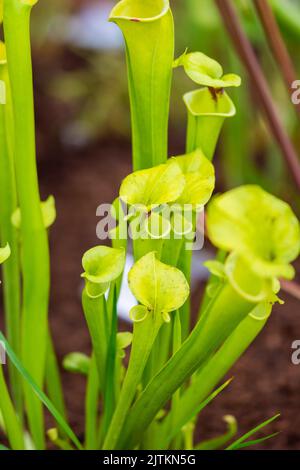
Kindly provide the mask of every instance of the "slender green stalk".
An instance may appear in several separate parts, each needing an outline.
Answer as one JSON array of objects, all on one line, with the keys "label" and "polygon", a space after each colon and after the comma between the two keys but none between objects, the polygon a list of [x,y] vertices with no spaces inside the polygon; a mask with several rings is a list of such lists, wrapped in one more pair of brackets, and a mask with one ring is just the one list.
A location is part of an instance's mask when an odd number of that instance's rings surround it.
[{"label": "slender green stalk", "polygon": [[[47,338],[47,321],[49,286],[49,258],[47,234],[43,223],[41,209],[36,166],[34,112],[30,39],[30,17],[31,7],[36,1],[25,2],[18,0],[4,0],[4,29],[7,52],[8,67],[12,93],[12,100],[14,113],[15,157],[17,189],[21,211],[22,272],[23,276],[23,308],[22,331],[22,355],[23,363],[39,386],[43,386]],[[45,448],[44,423],[41,403],[29,387],[25,384],[25,397],[30,429],[37,449]]]},{"label": "slender green stalk", "polygon": [[156,414],[167,402],[178,388],[198,369],[223,342],[252,309],[254,305],[237,294],[230,285],[226,283],[219,295],[209,306],[209,313],[201,318],[188,338],[174,356],[170,359],[162,370],[154,377],[130,411],[126,421],[126,425],[123,429],[121,438],[118,444],[118,448],[130,448],[138,442],[146,428],[154,418]]},{"label": "slender green stalk", "polygon": [[234,115],[236,111],[232,102],[226,92],[219,94],[212,95],[208,88],[203,88],[184,95],[184,100],[188,110],[187,146],[186,147],[187,152],[191,152],[197,148],[201,148],[208,159],[212,161],[218,138],[225,119]]},{"label": "slender green stalk", "polygon": [[3,373],[3,369],[0,364],[0,409],[2,413],[6,430],[10,445],[13,450],[24,450],[25,447],[24,444],[23,434],[21,422],[14,409],[5,381]]},{"label": "slender green stalk", "polygon": [[143,321],[135,323],[134,326],[133,341],[129,364],[115,412],[103,446],[104,449],[114,449],[117,443],[129,409],[131,405],[135,395],[156,337],[159,330],[162,324],[162,316],[156,312],[152,312]]},{"label": "slender green stalk", "polygon": [[133,164],[134,170],[150,167],[166,161],[167,157],[168,123],[169,106],[173,58],[174,52],[174,33],[173,20],[168,0],[156,0],[152,1],[136,0],[122,0],[113,9],[110,16],[110,20],[116,23],[123,32],[126,48],[129,89],[131,108],[133,156]]},{"label": "slender green stalk", "polygon": [[82,295],[82,303],[85,316],[91,338],[96,363],[101,387],[104,391],[105,381],[106,360],[107,354],[108,332],[108,328],[106,314],[106,301],[104,295],[96,298],[91,298],[87,293],[86,289],[84,289]]},{"label": "slender green stalk", "polygon": [[[180,349],[182,341],[181,321],[179,311],[177,311],[173,323],[173,355]],[[174,394],[172,398],[171,405],[170,416],[172,423],[176,418],[178,412],[178,408],[180,401],[180,389],[177,389]],[[180,448],[181,438],[182,437],[179,433],[174,439],[173,448],[176,449]]]},{"label": "slender green stalk", "polygon": [[[186,105],[188,113],[188,118],[186,144],[186,152],[188,153],[200,148],[208,159],[212,160],[214,155],[217,143],[225,118],[234,116],[236,112],[235,106],[229,97],[226,92],[218,93],[213,93],[206,87],[184,94],[184,101]],[[190,283],[191,277],[192,251],[187,251],[183,245],[178,265]],[[190,326],[190,298],[180,310],[181,319],[182,323],[183,337],[186,338],[188,334]]]},{"label": "slender green stalk", "polygon": [[260,319],[249,315],[241,322],[221,347],[195,376],[192,383],[182,396],[177,407],[177,412],[175,416],[168,416],[164,422],[161,429],[162,435],[167,437],[166,441],[162,442],[162,446],[167,446],[174,434],[172,430],[181,428],[193,418],[202,402],[210,394],[212,390],[220,381],[245,351],[258,335],[265,325],[269,316],[271,307],[267,306],[268,311]]},{"label": "slender green stalk", "polygon": [[[48,393],[49,397],[63,418],[67,420],[66,408],[60,377],[59,368],[51,336],[49,331],[47,341],[46,369],[46,386]],[[62,428],[59,432],[63,433]]]},{"label": "slender green stalk", "polygon": [[118,321],[117,314],[117,287],[112,285],[113,293],[113,302],[112,317],[111,321],[106,362],[106,366],[105,373],[106,377],[104,397],[105,397],[104,405],[103,422],[103,433],[106,433],[112,418],[115,407],[115,403],[116,399],[115,394],[115,381],[117,346],[117,325]]},{"label": "slender green stalk", "polygon": [[[20,290],[20,275],[19,256],[18,235],[16,230],[11,223],[11,216],[18,206],[17,201],[14,160],[13,115],[9,80],[7,68],[5,50],[3,47],[3,57],[1,57],[0,72],[0,79],[5,83],[6,101],[5,105],[0,105],[0,145],[1,149],[0,162],[0,201],[1,239],[2,245],[9,243],[11,250],[11,256],[3,265],[4,295],[5,322],[8,340],[12,345],[17,354],[20,354],[20,345],[21,341],[20,326],[21,319]],[[19,375],[13,366],[9,362],[9,373],[13,399],[18,413],[22,420],[22,384]]]},{"label": "slender green stalk", "polygon": [[210,450],[223,449],[232,439],[236,435],[237,431],[237,423],[234,417],[230,415],[228,415],[223,418],[227,425],[227,431],[223,435],[210,439],[201,442],[195,446],[194,450]]}]

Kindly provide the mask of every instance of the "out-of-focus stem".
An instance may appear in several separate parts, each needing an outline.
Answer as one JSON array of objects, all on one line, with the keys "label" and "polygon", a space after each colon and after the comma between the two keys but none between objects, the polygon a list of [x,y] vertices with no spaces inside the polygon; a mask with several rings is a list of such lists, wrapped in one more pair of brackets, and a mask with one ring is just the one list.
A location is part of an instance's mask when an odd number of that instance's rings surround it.
[{"label": "out-of-focus stem", "polygon": [[[21,338],[20,330],[21,314],[20,310],[21,306],[20,301],[20,277],[19,254],[18,235],[16,230],[11,223],[11,216],[17,207],[17,199],[15,175],[14,157],[13,115],[9,79],[7,69],[5,48],[3,46],[3,57],[1,57],[0,70],[0,78],[3,82],[5,86],[5,104],[0,106],[0,145],[1,149],[0,162],[0,219],[1,239],[2,245],[9,243],[11,250],[11,257],[2,265],[3,273],[4,304],[5,314],[5,322],[8,340],[18,355],[20,354]],[[15,368],[9,362],[9,373],[13,399],[18,413],[22,420],[22,385],[20,377]]]},{"label": "out-of-focus stem", "polygon": [[130,360],[115,412],[105,440],[103,448],[107,450],[115,449],[128,412],[134,398],[138,385],[140,381],[156,337],[162,324],[162,317],[160,313],[154,312],[150,312],[142,322],[135,323],[134,328],[132,348],[130,356]]},{"label": "out-of-focus stem", "polygon": [[[42,217],[36,163],[32,73],[30,39],[30,20],[31,4],[16,0],[4,0],[4,29],[7,52],[8,68],[11,86],[14,116],[15,158],[17,190],[21,212],[22,273],[23,279],[22,343],[22,361],[40,388],[43,386],[44,379],[47,338],[47,322],[49,287],[49,254],[47,234]],[[25,384],[25,399],[30,429],[37,449],[43,449],[45,445],[43,412],[41,403],[29,387]]]},{"label": "out-of-focus stem", "polygon": [[143,433],[155,417],[157,412],[164,406],[174,393],[197,369],[203,365],[211,355],[227,338],[253,308],[255,304],[249,302],[236,293],[230,285],[226,284],[217,297],[209,306],[207,314],[202,316],[189,336],[178,351],[167,363],[164,367],[151,381],[131,409],[127,417],[126,424],[122,431],[118,448],[130,448],[142,438]]},{"label": "out-of-focus stem", "polygon": [[[253,0],[262,24],[265,31],[266,37],[278,67],[280,70],[286,85],[289,97],[290,97],[292,83],[297,79],[296,71],[282,36],[271,7],[268,0]],[[300,114],[300,104],[295,104],[296,109]]]},{"label": "out-of-focus stem", "polygon": [[298,188],[300,188],[300,165],[297,153],[283,126],[279,116],[280,115],[273,102],[267,82],[257,59],[255,55],[254,51],[241,26],[235,10],[230,0],[215,0],[217,6],[219,10],[229,34],[242,62],[246,68],[251,79],[254,88],[256,92],[273,136],[281,151],[291,175]]}]

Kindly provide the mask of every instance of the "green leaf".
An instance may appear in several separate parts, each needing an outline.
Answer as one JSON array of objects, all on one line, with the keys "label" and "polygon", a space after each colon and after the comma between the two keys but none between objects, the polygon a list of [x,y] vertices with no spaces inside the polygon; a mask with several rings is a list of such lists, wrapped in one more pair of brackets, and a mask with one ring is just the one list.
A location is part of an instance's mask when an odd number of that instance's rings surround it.
[{"label": "green leaf", "polygon": [[173,161],[177,163],[185,177],[185,186],[182,193],[176,201],[178,204],[191,204],[195,206],[206,204],[211,197],[215,184],[215,172],[212,163],[208,160],[200,149],[195,150],[195,151],[185,155],[174,157],[169,160],[171,165]]},{"label": "green leaf", "polygon": [[252,302],[260,302],[264,300],[274,301],[278,300],[273,291],[273,283],[271,279],[266,279],[259,276],[250,269],[248,264],[242,258],[237,256],[235,253],[231,253],[227,258],[225,265],[225,269],[226,277],[237,292],[242,296]]},{"label": "green leaf", "polygon": [[87,251],[82,258],[82,264],[84,271],[82,277],[88,281],[95,284],[104,284],[112,282],[120,276],[124,268],[125,260],[125,250],[122,248],[113,248],[105,246],[96,246]]},{"label": "green leaf", "polygon": [[[55,222],[56,218],[56,213],[55,200],[54,198],[51,194],[47,199],[46,201],[41,202],[41,206],[43,221],[45,228],[49,228]],[[11,219],[12,223],[15,228],[20,229],[21,225],[21,212],[20,208],[17,208],[12,215]]]},{"label": "green leaf", "polygon": [[[0,65],[5,65],[7,62],[6,52],[6,48],[4,42],[2,41],[0,41]],[[0,23],[2,23],[3,19],[3,5],[2,7],[0,2]]]},{"label": "green leaf", "polygon": [[[262,423],[258,425],[242,436],[230,445],[226,450],[236,450],[241,447],[239,446],[243,443],[250,437],[280,417],[280,413],[279,413],[274,416],[270,418]],[[274,436],[272,434],[271,436],[267,436],[267,438]]]},{"label": "green leaf", "polygon": [[198,444],[195,448],[195,450],[214,450],[223,448],[237,433],[237,422],[234,416],[230,415],[226,415],[223,419],[227,425],[227,429],[226,433],[220,436],[202,442]]},{"label": "green leaf", "polygon": [[221,65],[215,60],[200,52],[189,53],[188,54],[186,50],[179,58],[174,61],[173,66],[174,68],[182,66],[188,71],[197,70],[200,74],[214,78],[220,78],[223,74],[223,70]]},{"label": "green leaf", "polygon": [[[224,383],[219,387],[215,390],[204,400],[195,408],[193,410],[189,417],[185,417],[187,418],[185,422],[176,421],[175,424],[171,426],[167,433],[163,433],[166,435],[165,442],[161,443],[162,448],[166,447],[171,440],[181,431],[182,427],[188,423],[206,407],[210,403],[231,383],[232,379],[230,379]],[[178,406],[180,406],[180,402],[179,400]]]},{"label": "green leaf", "polygon": [[175,201],[181,194],[185,185],[185,179],[179,166],[175,163],[161,165],[145,170],[141,170],[128,175],[123,181],[120,188],[120,198],[126,203],[130,205],[144,205],[146,210],[150,210],[154,206]]},{"label": "green leaf", "polygon": [[165,313],[174,311],[180,308],[185,302],[189,295],[189,286],[182,272],[176,268],[164,264],[157,260],[154,252],[150,252],[135,263],[129,273],[128,278],[130,289],[139,302],[153,311],[160,313]]},{"label": "green leaf", "polygon": [[220,64],[213,59],[200,52],[189,53],[185,53],[173,62],[173,66],[176,67],[183,66],[186,73],[194,82],[200,85],[216,88],[224,88],[233,86],[238,88],[241,84],[241,78],[234,74],[228,74],[223,76],[223,70]]},{"label": "green leaf", "polygon": [[290,263],[298,256],[300,249],[300,230],[298,221],[288,204],[266,192],[258,186],[248,185],[234,189],[214,198],[208,207],[207,218],[207,228],[209,237],[213,244],[226,251],[233,252],[237,255],[235,259],[237,263],[245,263],[254,274],[263,279],[282,277],[290,279],[294,276],[294,270]]},{"label": "green leaf", "polygon": [[68,371],[73,373],[77,373],[85,375],[88,375],[91,361],[89,357],[87,355],[80,352],[73,352],[66,355],[63,360],[63,365],[64,369]]},{"label": "green leaf", "polygon": [[149,309],[143,305],[137,305],[133,307],[132,307],[129,314],[132,321],[137,323],[138,322],[142,321],[145,319],[149,312]]},{"label": "green leaf", "polygon": [[145,2],[138,0],[123,0],[116,4],[111,13],[109,19],[117,24],[122,31],[125,40],[131,110],[133,157],[133,166],[135,171],[165,162],[167,158],[168,120],[173,58],[174,54],[174,32],[173,19],[168,0],[153,0]]},{"label": "green leaf", "polygon": [[261,438],[255,440],[247,441],[243,443],[242,443],[233,449],[231,450],[238,450],[252,446],[259,444],[276,436],[280,433],[278,432],[276,432]]},{"label": "green leaf", "polygon": [[25,381],[34,392],[42,403],[44,404],[51,414],[59,424],[66,434],[79,450],[82,450],[82,446],[74,433],[67,423],[43,391],[39,388],[35,382],[16,356],[8,343],[2,332],[0,332],[0,339],[5,345],[6,351],[8,356]]},{"label": "green leaf", "polygon": [[6,450],[11,450],[5,446],[1,444],[0,445],[0,449],[1,451]]},{"label": "green leaf", "polygon": [[11,253],[10,247],[9,244],[6,244],[6,246],[2,248],[0,248],[0,264],[1,264],[6,261],[9,257]]},{"label": "green leaf", "polygon": [[163,0],[153,0],[150,2],[142,2],[139,0],[122,0],[114,7],[110,15],[110,20],[125,19],[138,22],[153,22],[166,14],[169,9],[169,1]]}]

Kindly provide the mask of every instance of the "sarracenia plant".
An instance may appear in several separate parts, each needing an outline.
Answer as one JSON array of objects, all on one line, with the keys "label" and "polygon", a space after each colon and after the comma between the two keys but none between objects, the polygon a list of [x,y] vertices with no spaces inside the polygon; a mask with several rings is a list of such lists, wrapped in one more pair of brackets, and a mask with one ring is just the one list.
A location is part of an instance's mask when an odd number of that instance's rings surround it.
[{"label": "sarracenia plant", "polygon": [[131,109],[133,156],[133,166],[135,170],[146,168],[165,162],[167,158],[168,125],[169,105],[174,47],[174,32],[173,19],[168,0],[153,0],[144,2],[139,0],[122,0],[113,8],[109,19],[117,24],[121,29],[125,39]]},{"label": "sarracenia plant", "polygon": [[[225,91],[228,86],[240,86],[240,78],[233,74],[224,75],[221,64],[199,52],[185,53],[173,62],[173,22],[169,2],[161,0],[123,0],[114,7],[110,17],[121,29],[125,38],[132,123],[133,171],[121,183],[118,197],[110,209],[116,226],[109,231],[113,247],[99,245],[88,250],[82,258],[83,278],[82,306],[91,340],[92,350],[90,356],[74,350],[63,359],[63,366],[68,373],[80,374],[86,378],[85,419],[85,435],[82,443],[68,425],[55,353],[47,322],[49,271],[47,230],[55,220],[55,206],[53,196],[40,203],[36,169],[31,61],[30,54],[29,19],[34,0],[4,0],[4,25],[7,64],[4,45],[1,44],[0,77],[5,83],[7,100],[0,113],[0,217],[5,314],[7,339],[0,331],[0,339],[6,348],[10,364],[9,380],[0,368],[0,422],[8,444],[13,449],[45,449],[46,437],[59,449],[239,449],[272,437],[268,435],[253,441],[249,438],[276,419],[278,415],[264,421],[236,440],[237,422],[233,416],[224,417],[228,427],[224,435],[195,443],[195,430],[198,416],[231,382],[220,382],[270,319],[273,304],[280,301],[280,280],[294,277],[293,262],[300,252],[300,232],[298,220],[288,205],[255,185],[242,186],[211,198],[216,183],[212,161],[224,119],[235,114],[235,107]],[[168,111],[172,68],[180,66],[200,88],[183,96],[188,112],[186,155],[167,158]],[[195,326],[190,326],[191,263],[193,250],[197,245],[199,215],[207,204],[206,231],[211,243],[220,251],[216,258],[205,263],[211,275]],[[118,332],[118,303],[127,254],[129,235],[132,239],[134,261],[128,275],[128,284],[137,301],[128,312],[133,324],[133,331]],[[55,426],[44,433],[43,404],[54,418]],[[124,351],[131,345],[130,354]]]}]

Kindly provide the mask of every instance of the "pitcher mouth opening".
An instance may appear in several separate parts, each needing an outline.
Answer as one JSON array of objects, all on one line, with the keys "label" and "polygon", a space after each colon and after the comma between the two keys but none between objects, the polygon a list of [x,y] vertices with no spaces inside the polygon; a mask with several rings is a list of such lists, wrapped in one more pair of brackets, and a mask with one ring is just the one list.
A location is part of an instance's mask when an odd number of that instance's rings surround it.
[{"label": "pitcher mouth opening", "polygon": [[218,99],[215,100],[208,88],[202,88],[185,94],[183,98],[186,105],[190,113],[195,116],[205,116],[228,117],[236,115],[236,109],[232,101],[229,97],[225,91],[221,94],[218,95]]},{"label": "pitcher mouth opening", "polygon": [[146,6],[144,0],[121,0],[112,10],[108,21],[122,20],[126,20],[136,22],[152,22],[157,20],[164,16],[168,11],[170,7],[169,0],[148,0]]}]

